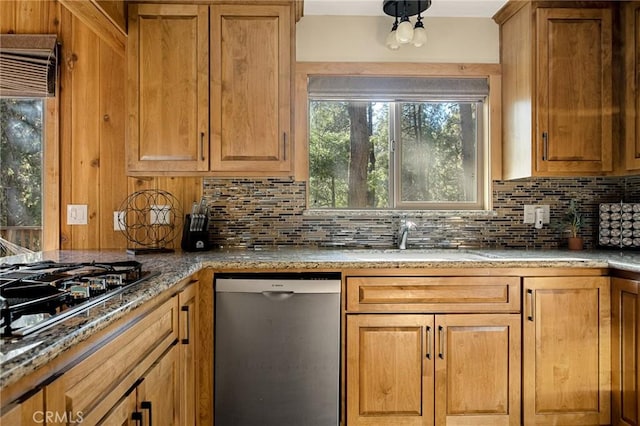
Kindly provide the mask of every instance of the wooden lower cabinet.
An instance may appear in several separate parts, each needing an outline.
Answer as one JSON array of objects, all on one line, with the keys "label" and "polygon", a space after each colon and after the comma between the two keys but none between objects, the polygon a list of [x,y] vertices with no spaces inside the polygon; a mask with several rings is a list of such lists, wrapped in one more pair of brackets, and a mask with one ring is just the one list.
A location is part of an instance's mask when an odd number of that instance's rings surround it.
[{"label": "wooden lower cabinet", "polygon": [[347,316],[346,370],[347,390],[346,406],[347,425],[520,425],[520,314],[423,315],[419,314],[356,314]]},{"label": "wooden lower cabinet", "polygon": [[611,362],[610,339],[610,279],[606,277],[570,277],[556,277],[524,278],[523,345],[523,404],[525,425],[610,425],[610,404]]},{"label": "wooden lower cabinet", "polygon": [[174,344],[167,351],[146,373],[138,382],[137,386],[128,391],[125,395],[105,417],[100,420],[98,424],[107,426],[114,425],[122,426],[127,425],[180,425],[179,410],[179,401],[178,397],[179,387],[179,366],[178,347]]},{"label": "wooden lower cabinet", "polygon": [[198,306],[197,300],[198,294],[198,281],[194,280],[182,291],[178,295],[181,316],[180,323],[178,353],[179,351],[180,387],[180,425],[196,425],[197,401],[197,391],[196,368],[197,357],[196,350],[196,337],[198,333],[197,327],[199,318],[197,310]]},{"label": "wooden lower cabinet", "polygon": [[[82,418],[84,424],[107,425],[196,425],[197,410],[196,385],[196,353],[198,280],[188,278],[178,292],[140,318],[132,325],[121,330],[119,335],[69,369],[45,388],[46,410],[56,413],[78,413]],[[51,424],[67,424],[67,420],[59,419]]]},{"label": "wooden lower cabinet", "polygon": [[44,393],[41,388],[34,393],[21,399],[21,400],[3,410],[0,416],[0,425],[5,426],[24,426],[36,424],[44,424],[46,420],[46,414],[44,410]]},{"label": "wooden lower cabinet", "polygon": [[640,424],[640,354],[638,343],[640,336],[640,298],[639,293],[640,281],[613,277],[612,282],[612,396],[612,425],[635,426]]}]

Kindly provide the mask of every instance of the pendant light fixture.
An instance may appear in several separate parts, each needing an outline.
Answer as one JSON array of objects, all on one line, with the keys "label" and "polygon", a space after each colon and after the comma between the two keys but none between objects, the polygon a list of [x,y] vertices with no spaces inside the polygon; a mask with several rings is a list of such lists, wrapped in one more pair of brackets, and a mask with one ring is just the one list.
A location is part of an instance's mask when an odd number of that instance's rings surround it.
[{"label": "pendant light fixture", "polygon": [[[431,0],[383,0],[383,10],[385,14],[396,18],[391,31],[387,37],[386,44],[388,48],[395,50],[404,44],[411,44],[418,48],[426,43],[426,31],[423,23],[421,13],[428,9],[431,5]],[[409,18],[418,14],[415,28],[412,24]],[[400,17],[400,22],[397,21]]]}]

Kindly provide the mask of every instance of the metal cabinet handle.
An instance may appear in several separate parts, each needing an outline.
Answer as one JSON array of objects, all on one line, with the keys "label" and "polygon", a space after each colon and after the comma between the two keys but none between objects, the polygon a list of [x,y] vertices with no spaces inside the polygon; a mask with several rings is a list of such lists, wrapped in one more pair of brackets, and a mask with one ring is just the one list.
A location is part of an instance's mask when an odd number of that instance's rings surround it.
[{"label": "metal cabinet handle", "polygon": [[189,344],[190,332],[190,321],[189,306],[187,305],[181,307],[181,311],[186,313],[186,338],[183,338],[181,341],[182,344]]},{"label": "metal cabinet handle", "polygon": [[141,408],[145,410],[148,410],[149,426],[152,426],[152,405],[151,401],[142,401],[141,404]]},{"label": "metal cabinet handle", "polygon": [[542,160],[545,161],[547,161],[548,157],[548,134],[547,132],[543,132],[542,134],[543,148],[543,156]]},{"label": "metal cabinet handle", "polygon": [[283,160],[286,161],[287,159],[287,133],[285,132],[283,132]]},{"label": "metal cabinet handle", "polygon": [[527,296],[529,300],[529,314],[527,318],[530,321],[534,321],[534,297],[533,290],[531,289],[527,289]]},{"label": "metal cabinet handle", "polygon": [[205,160],[204,149],[204,142],[205,132],[201,132],[200,135],[200,145],[201,161],[203,161]]},{"label": "metal cabinet handle", "polygon": [[440,359],[444,359],[444,329],[442,326],[438,326],[439,338],[439,353],[438,355]]},{"label": "metal cabinet handle", "polygon": [[131,418],[137,425],[141,425],[142,423],[142,413],[137,411],[132,413]]},{"label": "metal cabinet handle", "polygon": [[430,326],[426,326],[426,338],[427,344],[426,342],[427,349],[426,354],[426,358],[430,360],[431,358],[432,347],[431,338],[431,328]]}]

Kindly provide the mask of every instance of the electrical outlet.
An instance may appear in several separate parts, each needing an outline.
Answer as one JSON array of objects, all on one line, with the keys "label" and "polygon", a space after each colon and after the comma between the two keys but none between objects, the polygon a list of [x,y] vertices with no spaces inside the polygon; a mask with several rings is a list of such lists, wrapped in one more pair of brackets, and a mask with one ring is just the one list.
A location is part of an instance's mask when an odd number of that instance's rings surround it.
[{"label": "electrical outlet", "polygon": [[88,216],[87,212],[88,210],[87,205],[78,205],[69,204],[67,207],[67,225],[87,225]]},{"label": "electrical outlet", "polygon": [[524,216],[523,223],[527,224],[531,224],[535,223],[535,208],[543,208],[543,223],[547,224],[550,223],[550,212],[549,205],[524,205]]},{"label": "electrical outlet", "polygon": [[114,224],[114,230],[117,231],[124,231],[126,227],[126,219],[125,212],[123,211],[115,211],[113,212]]},{"label": "electrical outlet", "polygon": [[165,225],[170,225],[170,205],[150,205],[150,224]]}]

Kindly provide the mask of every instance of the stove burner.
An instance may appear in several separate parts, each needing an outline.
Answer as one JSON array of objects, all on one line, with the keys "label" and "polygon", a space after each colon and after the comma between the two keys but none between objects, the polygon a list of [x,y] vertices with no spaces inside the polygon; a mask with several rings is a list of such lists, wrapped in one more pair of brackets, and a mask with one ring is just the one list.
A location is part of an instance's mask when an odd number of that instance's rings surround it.
[{"label": "stove burner", "polygon": [[110,298],[129,286],[157,275],[142,271],[142,264],[136,261],[129,261],[102,263],[95,262],[81,263],[58,263],[49,261],[27,264],[0,264],[0,325],[3,337],[18,337],[40,330]]}]

